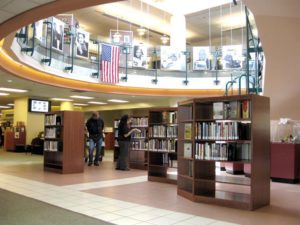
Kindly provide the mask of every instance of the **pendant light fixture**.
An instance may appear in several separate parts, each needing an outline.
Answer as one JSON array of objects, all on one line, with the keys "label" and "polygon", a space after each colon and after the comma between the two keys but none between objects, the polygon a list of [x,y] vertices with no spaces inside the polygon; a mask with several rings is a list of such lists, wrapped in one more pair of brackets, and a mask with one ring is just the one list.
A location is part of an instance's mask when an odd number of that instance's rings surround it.
[{"label": "pendant light fixture", "polygon": [[122,36],[119,31],[119,20],[117,16],[117,30],[113,35],[113,42],[116,43],[120,43],[121,37]]},{"label": "pendant light fixture", "polygon": [[[163,45],[166,45],[169,41],[170,39],[168,35],[164,33],[161,37],[160,39],[161,39]],[[166,13],[164,10],[163,19],[164,23],[166,20]]]},{"label": "pendant light fixture", "polygon": [[[137,28],[138,35],[140,36],[144,36],[147,31],[141,24],[139,28]],[[141,13],[142,15],[143,13],[143,1],[140,1],[141,5],[140,7]]]}]

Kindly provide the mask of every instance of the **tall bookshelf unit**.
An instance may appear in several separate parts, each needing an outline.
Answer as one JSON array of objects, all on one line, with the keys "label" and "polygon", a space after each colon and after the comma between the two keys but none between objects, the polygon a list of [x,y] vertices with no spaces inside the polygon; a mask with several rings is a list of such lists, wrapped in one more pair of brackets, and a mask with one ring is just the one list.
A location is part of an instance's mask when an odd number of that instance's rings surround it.
[{"label": "tall bookshelf unit", "polygon": [[149,112],[148,145],[148,180],[151,181],[170,183],[177,184],[177,179],[171,176],[167,173],[169,166],[169,156],[173,155],[177,156],[177,132],[178,128],[177,119],[177,108],[159,108],[155,109],[150,109]]},{"label": "tall bookshelf unit", "polygon": [[84,116],[82,112],[70,111],[62,111],[60,112],[47,113],[45,116],[45,130],[44,153],[44,169],[46,170],[53,171],[65,174],[70,173],[79,173],[83,172],[84,168],[84,159],[83,161],[84,153]]},{"label": "tall bookshelf unit", "polygon": [[141,133],[134,133],[131,138],[131,143],[129,151],[129,164],[130,168],[136,169],[147,170],[148,166],[148,117],[132,117],[132,122],[131,127],[133,128],[137,128],[141,130]]},{"label": "tall bookshelf unit", "polygon": [[[252,210],[268,205],[270,201],[270,109],[269,98],[255,95],[244,95],[240,96],[216,97],[188,100],[179,104],[178,113],[179,128],[178,135],[178,194],[193,201],[198,202],[208,203],[237,208]],[[251,167],[250,177],[238,177],[226,174],[223,177],[216,173],[216,162],[239,162]]]},{"label": "tall bookshelf unit", "polygon": [[113,128],[114,134],[114,145],[113,160],[115,162],[117,161],[119,154],[118,136],[118,129],[119,121],[120,121],[119,119],[115,119],[114,122],[114,130]]}]

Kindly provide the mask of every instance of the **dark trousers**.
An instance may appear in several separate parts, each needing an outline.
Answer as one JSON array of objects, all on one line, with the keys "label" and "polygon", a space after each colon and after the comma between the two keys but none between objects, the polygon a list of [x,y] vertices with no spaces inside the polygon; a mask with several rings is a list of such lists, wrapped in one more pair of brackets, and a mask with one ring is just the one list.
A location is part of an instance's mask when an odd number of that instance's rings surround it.
[{"label": "dark trousers", "polygon": [[123,170],[128,169],[128,162],[129,148],[130,142],[128,141],[118,141],[119,147],[119,156],[117,162],[117,168]]},{"label": "dark trousers", "polygon": [[101,137],[96,143],[93,139],[89,139],[89,162],[93,162],[93,156],[94,148],[96,148],[96,153],[95,157],[94,162],[98,162],[99,160],[101,150],[102,146],[102,141],[103,141]]}]

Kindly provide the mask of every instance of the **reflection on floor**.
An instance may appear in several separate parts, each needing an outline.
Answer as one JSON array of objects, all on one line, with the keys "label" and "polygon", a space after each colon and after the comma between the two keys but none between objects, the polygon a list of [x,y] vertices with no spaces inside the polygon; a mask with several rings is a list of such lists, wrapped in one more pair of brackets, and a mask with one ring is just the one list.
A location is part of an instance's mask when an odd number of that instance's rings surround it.
[{"label": "reflection on floor", "polygon": [[0,150],[0,188],[8,190],[61,207],[110,222],[123,225],[130,224],[157,224],[161,225],[170,224],[201,224],[224,225],[229,223],[266,225],[271,224],[300,224],[300,185],[272,183],[271,200],[271,206],[252,212],[191,202],[177,195],[176,185],[147,182],[146,172],[137,170],[125,171],[115,171],[111,158],[111,154],[106,154],[106,158],[100,167],[86,167],[84,174],[62,175],[43,171],[42,157],[23,153],[7,153]]}]

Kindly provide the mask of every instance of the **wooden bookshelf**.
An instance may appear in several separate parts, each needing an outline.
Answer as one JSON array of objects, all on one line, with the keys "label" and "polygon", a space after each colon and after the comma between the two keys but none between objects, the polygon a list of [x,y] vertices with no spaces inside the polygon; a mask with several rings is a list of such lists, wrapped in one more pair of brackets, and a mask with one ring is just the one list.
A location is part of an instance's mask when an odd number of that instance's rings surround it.
[{"label": "wooden bookshelf", "polygon": [[149,116],[148,145],[148,180],[152,181],[168,183],[177,184],[177,176],[172,176],[167,173],[169,168],[169,161],[170,157],[177,159],[177,134],[178,130],[177,117],[177,108],[157,108],[149,110]]},{"label": "wooden bookshelf", "polygon": [[148,166],[148,116],[143,116],[141,117],[132,117],[133,122],[131,126],[132,128],[136,128],[141,130],[141,133],[134,133],[131,138],[131,143],[129,151],[129,167],[135,169],[147,170]]},{"label": "wooden bookshelf", "polygon": [[[195,99],[179,103],[178,114],[178,121],[179,125],[178,132],[178,194],[193,201],[243,209],[253,210],[270,204],[270,107],[269,98],[255,95],[244,95],[240,96],[218,97]],[[249,177],[227,174],[220,169],[216,170],[216,163],[220,161],[223,166],[227,163],[238,163],[250,167],[251,171]],[[223,108],[223,112],[217,111],[216,107]]]},{"label": "wooden bookshelf", "polygon": [[119,154],[119,147],[117,139],[118,139],[118,131],[119,119],[115,119],[114,122],[114,127],[113,131],[114,135],[114,146],[113,161],[116,162],[118,158]]},{"label": "wooden bookshelf", "polygon": [[84,116],[82,112],[68,111],[60,111],[62,112],[48,113],[45,116],[45,130],[44,153],[44,169],[48,171],[52,171],[61,173],[65,174],[72,173],[79,173],[83,172],[84,168],[84,162],[83,158],[84,154]]}]

